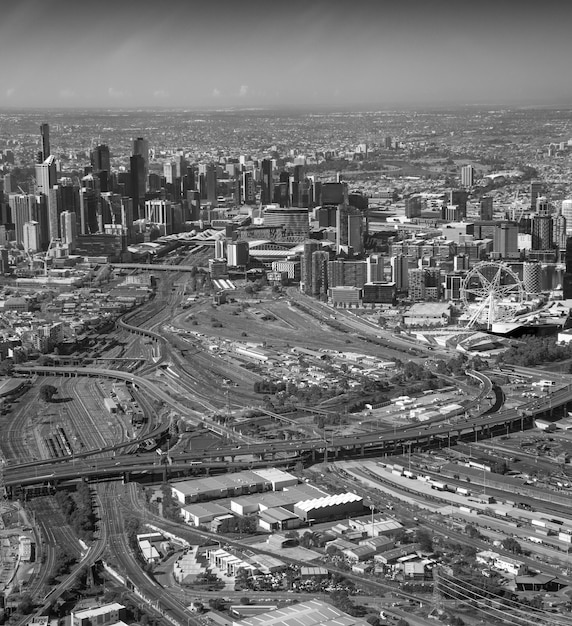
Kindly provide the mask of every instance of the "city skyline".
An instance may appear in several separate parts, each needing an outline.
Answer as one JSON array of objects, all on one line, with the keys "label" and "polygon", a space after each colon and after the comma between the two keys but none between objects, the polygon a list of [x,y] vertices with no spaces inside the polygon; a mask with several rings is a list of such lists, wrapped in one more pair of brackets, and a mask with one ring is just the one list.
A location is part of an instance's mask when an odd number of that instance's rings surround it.
[{"label": "city skyline", "polygon": [[471,10],[446,0],[429,4],[414,1],[405,7],[367,0],[349,5],[340,1],[303,3],[296,0],[281,8],[257,1],[241,4],[224,1],[214,4],[171,3],[163,9],[147,1],[136,4],[103,2],[89,15],[66,0],[47,2],[28,0],[4,11],[0,32],[0,52],[12,61],[1,68],[0,107],[131,107],[322,106],[478,104],[567,104],[572,98],[567,64],[570,48],[566,30],[572,10],[551,0],[539,9],[529,3],[518,4],[518,10],[486,2]]}]

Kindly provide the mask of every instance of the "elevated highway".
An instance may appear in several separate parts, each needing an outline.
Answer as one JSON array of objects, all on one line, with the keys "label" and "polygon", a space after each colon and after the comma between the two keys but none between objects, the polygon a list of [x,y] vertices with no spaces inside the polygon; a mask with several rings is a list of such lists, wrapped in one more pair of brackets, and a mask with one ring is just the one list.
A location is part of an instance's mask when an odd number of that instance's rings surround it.
[{"label": "elevated highway", "polygon": [[[536,399],[518,408],[467,418],[450,425],[442,422],[408,425],[386,431],[346,436],[335,436],[328,440],[314,438],[275,442],[230,444],[207,450],[202,450],[168,459],[160,470],[166,475],[179,472],[219,470],[225,467],[246,467],[256,465],[292,465],[299,461],[313,463],[327,456],[331,459],[371,456],[401,452],[408,447],[420,449],[453,444],[458,440],[476,440],[532,426],[535,417],[548,414],[572,402],[572,384],[551,394]],[[32,472],[30,465],[5,467],[5,483],[8,488],[23,485],[43,484],[80,476],[95,478],[127,477],[156,470],[161,463],[155,454],[144,458],[123,456],[112,459],[97,459],[97,463],[73,464],[78,462],[71,458],[36,462]],[[132,382],[172,406],[176,404],[168,395],[151,382],[132,373],[92,368],[33,366],[20,366],[17,371],[46,375],[78,376],[76,375],[103,376]],[[207,424],[212,429],[226,435],[227,428],[214,424]],[[198,413],[194,418],[195,423],[205,423]]]}]

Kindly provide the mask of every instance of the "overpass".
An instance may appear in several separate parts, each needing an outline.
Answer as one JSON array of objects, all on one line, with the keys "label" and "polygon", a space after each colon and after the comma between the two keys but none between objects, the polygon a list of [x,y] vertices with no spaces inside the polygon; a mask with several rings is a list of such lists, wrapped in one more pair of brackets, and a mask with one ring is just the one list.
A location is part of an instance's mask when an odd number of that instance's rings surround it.
[{"label": "overpass", "polygon": [[[232,444],[182,455],[164,465],[164,476],[177,471],[202,471],[226,466],[247,467],[253,465],[292,465],[299,461],[310,464],[325,458],[331,459],[372,456],[402,452],[409,447],[422,449],[453,444],[460,440],[476,440],[532,426],[535,417],[549,413],[572,402],[572,384],[552,394],[532,401],[518,408],[464,419],[450,425],[442,423],[413,424],[385,431],[355,435],[334,437],[329,441],[319,438],[273,442]],[[97,459],[95,466],[72,467],[75,460],[71,458],[35,462],[33,476],[29,464],[4,468],[6,487],[51,483],[77,476],[79,468],[86,477],[95,478],[125,477],[129,475],[154,471],[158,457],[152,454],[145,460],[131,455],[113,459]],[[104,376],[129,381],[140,386],[172,406],[176,404],[167,394],[147,380],[130,373],[92,368],[33,366],[18,366],[17,371],[48,375],[77,376]],[[197,423],[203,423],[219,434],[227,434],[228,429],[216,424],[208,424],[196,416]]]}]

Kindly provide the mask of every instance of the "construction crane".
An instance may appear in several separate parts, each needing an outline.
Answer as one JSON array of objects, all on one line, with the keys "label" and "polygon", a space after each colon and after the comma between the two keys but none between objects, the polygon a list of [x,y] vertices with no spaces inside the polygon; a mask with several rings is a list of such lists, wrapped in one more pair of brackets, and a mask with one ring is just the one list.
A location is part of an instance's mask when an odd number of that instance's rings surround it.
[{"label": "construction crane", "polygon": [[524,215],[528,208],[526,201],[520,198],[520,188],[518,188],[515,193],[513,200],[510,206],[510,214],[509,216],[512,221],[519,223],[522,219]]},{"label": "construction crane", "polygon": [[43,274],[45,277],[48,273],[47,268],[48,260],[50,257],[50,253],[54,244],[60,243],[60,239],[55,238],[51,238],[48,248],[43,259],[43,263],[44,267]]}]

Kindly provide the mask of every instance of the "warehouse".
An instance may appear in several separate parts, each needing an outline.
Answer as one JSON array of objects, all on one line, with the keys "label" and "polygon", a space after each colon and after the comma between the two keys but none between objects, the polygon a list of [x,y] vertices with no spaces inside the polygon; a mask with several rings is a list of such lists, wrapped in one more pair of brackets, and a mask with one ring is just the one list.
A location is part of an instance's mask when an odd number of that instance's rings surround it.
[{"label": "warehouse", "polygon": [[186,523],[196,526],[196,527],[207,524],[214,520],[215,518],[229,514],[228,509],[214,502],[205,502],[207,503],[189,505],[181,508],[181,515]]},{"label": "warehouse", "polygon": [[171,487],[173,495],[181,504],[190,504],[194,502],[263,492],[297,483],[297,478],[279,470],[248,471],[240,472],[211,477],[188,480],[173,483]]},{"label": "warehouse", "polygon": [[364,509],[363,502],[363,498],[353,493],[344,493],[342,494],[332,495],[320,498],[316,498],[299,502],[294,507],[294,511],[299,517],[305,521],[323,521],[323,520],[347,517],[354,514],[362,514]]},{"label": "warehouse", "polygon": [[258,495],[243,496],[231,499],[231,510],[235,513],[242,516],[274,508],[282,507],[292,511],[295,504],[301,501],[326,496],[325,492],[315,487],[305,484],[300,484],[283,491],[270,492]]}]

